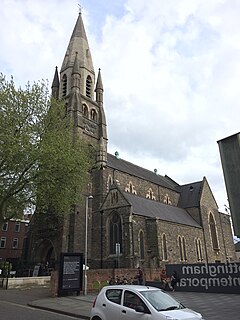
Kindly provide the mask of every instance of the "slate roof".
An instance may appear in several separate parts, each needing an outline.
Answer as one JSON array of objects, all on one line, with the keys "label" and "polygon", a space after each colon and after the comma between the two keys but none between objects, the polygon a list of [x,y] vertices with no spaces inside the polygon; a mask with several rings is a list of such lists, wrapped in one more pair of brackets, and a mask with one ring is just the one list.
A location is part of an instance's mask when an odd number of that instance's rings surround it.
[{"label": "slate roof", "polygon": [[107,164],[107,166],[129,174],[143,179],[156,184],[170,189],[175,190],[176,186],[179,186],[176,182],[167,176],[162,176],[144,168],[140,167],[125,160],[118,158],[115,157],[115,156],[108,153]]},{"label": "slate roof", "polygon": [[181,208],[164,204],[160,202],[143,198],[127,192],[123,192],[123,194],[126,199],[132,206],[133,214],[140,215],[145,217],[156,218],[166,221],[175,223],[180,224],[201,228],[201,226],[189,215],[187,211]]},{"label": "slate roof", "polygon": [[203,181],[199,181],[197,182],[196,182],[179,186],[176,187],[176,191],[180,192],[180,197],[178,206],[182,208],[198,207],[199,205],[201,194]]},{"label": "slate roof", "polygon": [[240,251],[240,240],[239,242],[235,243],[235,251]]}]

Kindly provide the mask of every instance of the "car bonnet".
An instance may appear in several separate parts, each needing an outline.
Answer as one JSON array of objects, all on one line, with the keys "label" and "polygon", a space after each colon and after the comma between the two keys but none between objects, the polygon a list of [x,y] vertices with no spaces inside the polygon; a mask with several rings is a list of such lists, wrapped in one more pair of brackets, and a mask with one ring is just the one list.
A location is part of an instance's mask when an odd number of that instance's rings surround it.
[{"label": "car bonnet", "polygon": [[190,309],[186,308],[182,309],[174,310],[165,311],[161,311],[161,315],[162,314],[169,317],[170,318],[174,318],[181,320],[198,320],[202,319],[202,318],[201,314],[194,311]]}]

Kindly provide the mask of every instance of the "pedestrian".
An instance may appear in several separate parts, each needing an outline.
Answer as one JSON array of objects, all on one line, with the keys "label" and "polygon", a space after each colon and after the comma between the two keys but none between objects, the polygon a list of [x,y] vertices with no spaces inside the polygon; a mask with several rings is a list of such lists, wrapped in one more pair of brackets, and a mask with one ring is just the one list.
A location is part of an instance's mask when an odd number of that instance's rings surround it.
[{"label": "pedestrian", "polygon": [[172,291],[175,291],[175,288],[178,281],[178,276],[176,271],[173,271],[173,273],[171,277],[171,285]]},{"label": "pedestrian", "polygon": [[163,289],[166,290],[168,284],[167,279],[168,278],[166,273],[166,269],[164,267],[160,272],[160,279],[162,286]]},{"label": "pedestrian", "polygon": [[143,272],[139,266],[138,268],[136,277],[138,281],[138,285],[143,285]]}]

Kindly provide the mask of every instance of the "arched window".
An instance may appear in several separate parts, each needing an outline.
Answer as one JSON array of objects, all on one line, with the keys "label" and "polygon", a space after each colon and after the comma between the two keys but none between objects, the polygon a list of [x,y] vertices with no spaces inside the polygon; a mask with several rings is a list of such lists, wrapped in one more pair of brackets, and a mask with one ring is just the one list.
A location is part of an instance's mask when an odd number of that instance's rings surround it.
[{"label": "arched window", "polygon": [[125,192],[129,192],[130,193],[138,195],[137,194],[137,193],[134,186],[131,181],[127,184],[127,187],[125,188]]},{"label": "arched window", "polygon": [[88,118],[89,117],[89,113],[88,108],[84,103],[83,106],[83,115]]},{"label": "arched window", "polygon": [[152,189],[153,188],[149,188],[147,194],[146,193],[146,198],[149,199],[156,200],[156,196],[155,198],[154,193]]},{"label": "arched window", "polygon": [[202,261],[203,260],[202,249],[201,241],[202,240],[198,239],[198,243],[199,253],[200,261]]},{"label": "arched window", "polygon": [[97,120],[97,113],[95,109],[91,109],[91,119],[96,122]]},{"label": "arched window", "polygon": [[109,245],[110,243],[109,251],[110,249],[110,254],[115,254],[116,252],[116,244],[119,243],[120,245],[120,251],[122,248],[122,229],[120,216],[116,213],[114,213],[111,218],[110,220],[109,227],[110,241]]},{"label": "arched window", "polygon": [[211,236],[213,249],[215,250],[219,250],[219,246],[218,242],[216,226],[213,214],[210,211],[209,218],[209,224]]},{"label": "arched window", "polygon": [[179,253],[180,255],[180,261],[187,261],[186,243],[185,237],[184,236],[180,237],[182,236],[178,236]]},{"label": "arched window", "polygon": [[67,78],[66,74],[64,74],[62,80],[62,95],[64,98],[67,94]]},{"label": "arched window", "polygon": [[162,250],[163,260],[168,260],[167,249],[167,245],[166,236],[164,233],[162,236]]},{"label": "arched window", "polygon": [[195,247],[197,256],[197,260],[200,261],[199,251],[198,244],[198,239],[195,239]]},{"label": "arched window", "polygon": [[183,257],[182,244],[182,239],[179,235],[178,237],[178,241],[179,249],[180,261],[183,261]]},{"label": "arched window", "polygon": [[139,247],[140,259],[144,260],[144,255],[145,257],[144,252],[144,234],[142,230],[139,232]]},{"label": "arched window", "polygon": [[113,183],[113,179],[111,175],[108,176],[107,187],[107,191],[109,191],[110,187]]},{"label": "arched window", "polygon": [[185,237],[182,237],[182,243],[183,255],[184,261],[187,261],[186,246],[186,242]]},{"label": "arched window", "polygon": [[198,238],[195,239],[195,244],[197,256],[197,260],[200,261],[202,261],[203,260],[202,255],[201,240]]},{"label": "arched window", "polygon": [[90,98],[91,98],[92,84],[92,80],[90,76],[88,74],[86,81],[86,96]]}]

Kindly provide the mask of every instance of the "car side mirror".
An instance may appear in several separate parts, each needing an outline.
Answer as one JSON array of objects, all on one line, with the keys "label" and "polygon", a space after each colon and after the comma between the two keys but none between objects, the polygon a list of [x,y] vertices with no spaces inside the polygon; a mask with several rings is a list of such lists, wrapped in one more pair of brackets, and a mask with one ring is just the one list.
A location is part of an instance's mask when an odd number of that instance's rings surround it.
[{"label": "car side mirror", "polygon": [[138,312],[144,313],[145,312],[145,308],[142,306],[136,306],[135,311]]}]

